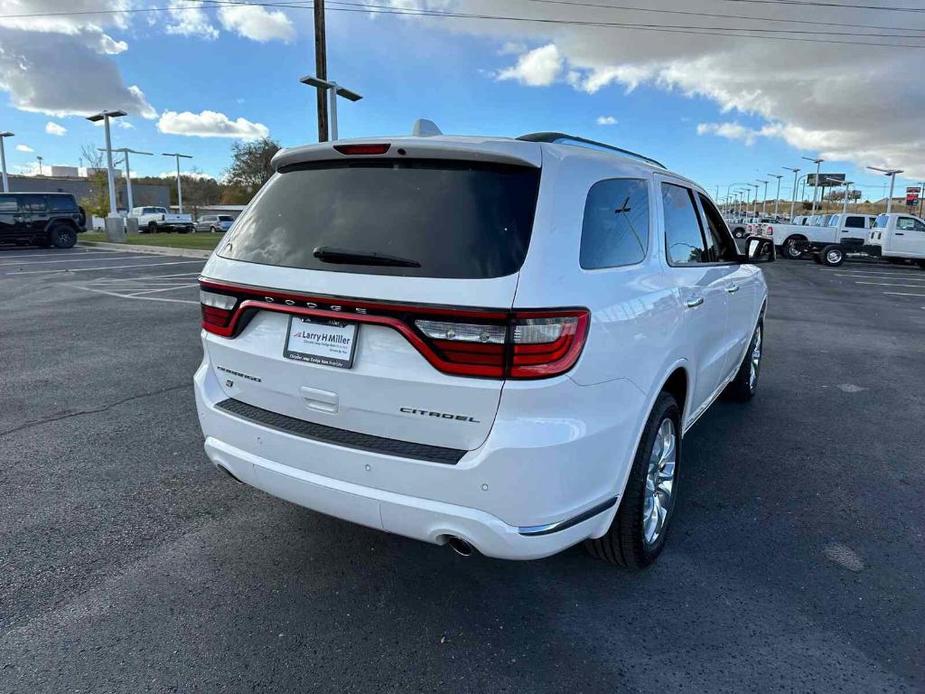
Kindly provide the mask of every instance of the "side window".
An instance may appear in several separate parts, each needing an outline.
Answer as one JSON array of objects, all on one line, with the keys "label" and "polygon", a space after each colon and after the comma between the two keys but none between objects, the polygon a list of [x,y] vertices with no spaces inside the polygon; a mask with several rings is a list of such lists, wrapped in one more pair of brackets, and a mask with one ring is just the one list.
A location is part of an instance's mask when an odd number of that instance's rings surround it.
[{"label": "side window", "polygon": [[54,212],[77,212],[77,206],[74,198],[64,195],[57,195],[48,197],[48,205],[50,210]]},{"label": "side window", "polygon": [[916,231],[921,231],[919,232],[925,231],[925,224],[921,221],[917,220],[913,220],[914,226],[913,224],[913,229]]},{"label": "side window", "polygon": [[18,204],[16,196],[0,196],[0,213],[9,214],[15,214],[18,210]]},{"label": "side window", "polygon": [[641,179],[613,179],[596,182],[591,188],[586,199],[580,247],[580,266],[585,269],[595,269],[629,265],[641,262],[645,258],[649,236],[649,208],[647,183]]},{"label": "side window", "polygon": [[667,255],[669,263],[673,265],[683,265],[710,262],[707,252],[692,194],[689,189],[674,184],[662,183],[662,199],[664,211],[664,221]]},{"label": "side window", "polygon": [[20,209],[26,212],[33,213],[42,213],[46,211],[46,197],[39,195],[22,195],[20,198]]},{"label": "side window", "polygon": [[850,216],[846,218],[845,227],[850,228],[865,228],[865,218],[858,216]]},{"label": "side window", "polygon": [[897,221],[896,226],[898,230],[905,231],[910,231],[914,229],[914,224],[915,220],[911,218],[905,217],[900,217]]},{"label": "side window", "polygon": [[732,262],[738,260],[738,252],[723,220],[721,215],[710,200],[702,194],[697,193],[706,222],[706,228],[709,234],[713,262]]}]

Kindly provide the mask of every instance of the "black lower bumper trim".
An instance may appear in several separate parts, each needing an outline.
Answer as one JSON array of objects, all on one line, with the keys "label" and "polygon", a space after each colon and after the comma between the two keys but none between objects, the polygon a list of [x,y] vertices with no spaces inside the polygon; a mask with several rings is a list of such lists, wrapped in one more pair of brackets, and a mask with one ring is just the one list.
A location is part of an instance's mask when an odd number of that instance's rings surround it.
[{"label": "black lower bumper trim", "polygon": [[398,457],[445,464],[456,464],[467,451],[393,439],[351,431],[314,423],[267,410],[233,399],[227,399],[216,404],[216,408],[243,419],[292,435],[312,440],[353,449]]}]

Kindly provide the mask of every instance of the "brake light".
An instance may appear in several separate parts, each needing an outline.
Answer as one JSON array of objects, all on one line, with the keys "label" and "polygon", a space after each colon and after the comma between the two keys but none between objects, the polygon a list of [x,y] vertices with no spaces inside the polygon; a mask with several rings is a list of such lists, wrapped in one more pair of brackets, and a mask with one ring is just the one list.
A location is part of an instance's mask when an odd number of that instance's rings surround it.
[{"label": "brake light", "polygon": [[588,309],[566,309],[518,311],[436,307],[425,305],[402,305],[308,296],[225,285],[201,280],[202,328],[221,337],[234,338],[257,310],[265,310],[300,315],[310,315],[385,326],[400,332],[436,370],[452,375],[489,378],[530,379],[545,378],[564,373],[573,367],[583,350],[590,318]]},{"label": "brake light", "polygon": [[356,144],[334,145],[334,149],[340,153],[346,155],[376,155],[388,153],[391,145],[388,143],[376,143],[374,144]]}]

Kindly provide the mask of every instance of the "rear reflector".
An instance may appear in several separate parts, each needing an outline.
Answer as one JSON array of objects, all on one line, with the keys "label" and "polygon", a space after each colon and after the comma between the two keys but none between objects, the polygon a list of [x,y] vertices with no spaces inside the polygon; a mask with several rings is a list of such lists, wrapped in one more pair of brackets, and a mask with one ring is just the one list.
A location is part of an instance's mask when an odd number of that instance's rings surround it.
[{"label": "rear reflector", "polygon": [[444,373],[460,376],[505,379],[530,379],[547,378],[565,373],[575,365],[583,349],[591,316],[587,309],[549,309],[520,311],[438,307],[426,305],[402,305],[301,295],[220,284],[204,278],[201,283],[202,327],[207,331],[226,338],[235,338],[253,314],[261,310],[322,317],[385,326],[398,331],[435,368]]},{"label": "rear reflector", "polygon": [[340,153],[346,155],[376,155],[388,153],[391,145],[388,143],[376,143],[374,144],[362,144],[334,145],[334,149]]}]

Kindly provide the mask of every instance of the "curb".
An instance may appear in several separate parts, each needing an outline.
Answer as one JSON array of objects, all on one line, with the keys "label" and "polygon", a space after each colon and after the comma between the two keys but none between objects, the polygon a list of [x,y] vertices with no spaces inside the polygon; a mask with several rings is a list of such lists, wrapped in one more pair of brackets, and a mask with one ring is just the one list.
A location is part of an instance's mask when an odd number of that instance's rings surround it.
[{"label": "curb", "polygon": [[197,249],[189,249],[165,247],[90,241],[78,241],[78,246],[90,247],[123,252],[146,254],[175,256],[208,259],[213,251]]}]

